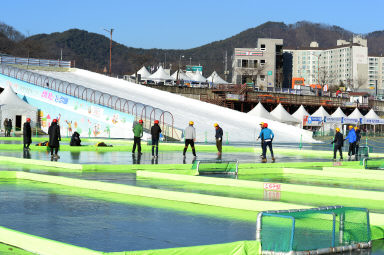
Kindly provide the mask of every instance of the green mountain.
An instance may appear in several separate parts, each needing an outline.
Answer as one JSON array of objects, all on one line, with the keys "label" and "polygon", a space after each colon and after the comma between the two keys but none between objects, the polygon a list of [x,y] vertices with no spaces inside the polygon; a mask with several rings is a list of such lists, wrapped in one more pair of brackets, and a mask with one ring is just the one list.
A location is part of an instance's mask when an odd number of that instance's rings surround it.
[{"label": "green mountain", "polygon": [[[309,46],[310,41],[318,41],[321,47],[331,47],[336,45],[336,39],[351,40],[353,33],[340,27],[302,21],[294,24],[286,24],[278,22],[267,22],[254,28],[251,28],[224,40],[217,41],[195,48],[182,50],[145,49],[128,47],[113,41],[112,58],[112,72],[117,75],[130,74],[136,71],[143,65],[156,65],[166,62],[168,68],[172,63],[172,70],[176,70],[179,64],[180,56],[186,56],[182,61],[182,65],[189,63],[189,57],[193,60],[192,64],[199,64],[203,65],[205,75],[209,75],[214,69],[222,75],[224,70],[224,57],[227,51],[228,59],[228,69],[231,69],[231,56],[235,47],[256,47],[257,38],[282,38],[286,47],[294,47]],[[40,34],[25,38],[19,33],[4,33],[0,26],[0,52],[22,57],[59,59],[62,51],[64,60],[75,60],[76,67],[101,72],[109,66],[109,39],[103,35],[88,32],[83,30],[73,29],[60,33]],[[384,31],[377,31],[365,35],[368,40],[369,53],[373,55],[381,55],[384,51]]]}]

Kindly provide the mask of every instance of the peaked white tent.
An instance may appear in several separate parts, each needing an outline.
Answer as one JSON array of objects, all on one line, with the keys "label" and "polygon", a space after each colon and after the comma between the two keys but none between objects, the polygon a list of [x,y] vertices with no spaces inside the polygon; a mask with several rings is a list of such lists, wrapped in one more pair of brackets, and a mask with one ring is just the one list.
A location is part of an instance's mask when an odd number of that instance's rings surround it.
[{"label": "peaked white tent", "polygon": [[292,114],[292,118],[293,117],[299,121],[302,122],[305,115],[306,116],[310,116],[310,115],[305,109],[302,104],[295,112],[295,113]]},{"label": "peaked white tent", "polygon": [[368,119],[381,119],[375,112],[372,108],[364,117]]},{"label": "peaked white tent", "polygon": [[354,108],[356,109],[348,116],[348,118],[359,119],[364,117],[361,113],[358,108]]},{"label": "peaked white tent", "polygon": [[322,107],[324,106],[320,106],[318,110],[314,112],[311,116],[316,117],[330,117],[329,113]]},{"label": "peaked white tent", "polygon": [[228,82],[227,82],[218,75],[216,71],[215,71],[207,78],[208,82],[211,82],[217,84],[228,84]]},{"label": "peaked white tent", "polygon": [[[186,73],[181,70],[179,72],[179,80],[184,80],[186,81],[191,80],[191,76],[190,78]],[[177,80],[178,76],[177,78],[177,71],[174,73],[173,73],[171,77],[176,80]]]},{"label": "peaked white tent", "polygon": [[346,115],[345,115],[343,111],[342,111],[340,107],[338,107],[335,112],[330,116],[335,117],[344,117],[344,118],[348,116]]},{"label": "peaked white tent", "polygon": [[[141,75],[141,79],[146,79],[151,76],[150,72],[147,70],[145,66],[143,66],[138,72],[137,70],[137,74],[140,74]],[[135,77],[136,75],[136,74],[135,72],[134,74],[131,75]]]},{"label": "peaked white tent", "polygon": [[263,106],[260,102],[252,109],[252,110],[247,113],[247,115],[253,116],[261,118],[270,120],[274,120],[277,121],[277,119],[268,112]]},{"label": "peaked white tent", "polygon": [[198,71],[196,71],[196,72],[190,75],[191,74],[187,75],[191,77],[191,80],[198,82],[205,82],[208,80]]},{"label": "peaked white tent", "polygon": [[284,108],[281,104],[280,102],[277,107],[274,110],[269,113],[279,121],[285,123],[292,124],[296,124],[300,122],[295,118],[290,115]]},{"label": "peaked white tent", "polygon": [[160,66],[157,71],[148,77],[149,80],[158,81],[171,80],[175,80],[167,73],[166,73],[164,69]]},{"label": "peaked white tent", "polygon": [[36,122],[38,109],[35,107],[29,104],[16,95],[12,88],[7,84],[3,91],[0,95],[0,106],[1,122],[2,124],[5,118],[12,119],[14,125],[16,125],[16,116],[21,116],[21,121],[24,122],[26,118],[31,118],[31,120],[34,124]]}]

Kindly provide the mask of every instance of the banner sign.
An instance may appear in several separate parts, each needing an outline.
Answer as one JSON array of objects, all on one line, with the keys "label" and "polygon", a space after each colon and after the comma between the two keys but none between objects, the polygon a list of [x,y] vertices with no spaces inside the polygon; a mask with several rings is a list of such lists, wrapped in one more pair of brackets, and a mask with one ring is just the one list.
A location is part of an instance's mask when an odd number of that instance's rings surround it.
[{"label": "banner sign", "polygon": [[324,122],[327,123],[341,123],[342,121],[342,117],[328,117],[324,116]]},{"label": "banner sign", "polygon": [[232,94],[226,94],[226,99],[229,100],[240,101],[244,101],[244,95]]},{"label": "banner sign", "polygon": [[238,56],[263,56],[263,51],[248,51],[240,50],[236,50],[235,55]]},{"label": "banner sign", "polygon": [[356,124],[360,123],[360,120],[359,119],[351,118],[344,118],[343,116],[342,121],[341,123],[344,124]]},{"label": "banner sign", "polygon": [[384,124],[384,119],[370,119],[360,118],[360,123],[363,124],[369,124],[373,125],[380,124]]}]

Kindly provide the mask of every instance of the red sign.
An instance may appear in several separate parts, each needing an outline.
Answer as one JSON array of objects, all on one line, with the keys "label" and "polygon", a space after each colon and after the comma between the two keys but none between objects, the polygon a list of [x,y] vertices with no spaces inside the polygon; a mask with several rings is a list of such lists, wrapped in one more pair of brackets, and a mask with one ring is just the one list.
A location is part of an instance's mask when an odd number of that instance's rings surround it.
[{"label": "red sign", "polygon": [[277,183],[264,183],[264,189],[266,190],[270,190],[281,191],[281,184]]}]

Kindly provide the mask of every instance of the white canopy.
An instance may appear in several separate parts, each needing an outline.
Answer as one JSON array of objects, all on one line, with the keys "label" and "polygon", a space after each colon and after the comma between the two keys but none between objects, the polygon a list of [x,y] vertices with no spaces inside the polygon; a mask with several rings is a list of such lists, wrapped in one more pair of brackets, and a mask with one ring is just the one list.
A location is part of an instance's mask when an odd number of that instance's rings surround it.
[{"label": "white canopy", "polygon": [[198,71],[197,71],[194,73],[189,75],[193,81],[200,82],[205,82],[208,80]]},{"label": "white canopy", "polygon": [[[150,72],[147,70],[145,66],[143,66],[138,72],[137,70],[137,74],[140,74],[141,75],[141,79],[146,79],[151,76]],[[135,74],[131,75],[135,77],[136,75],[136,73],[133,73]]]},{"label": "white canopy", "polygon": [[164,69],[160,66],[157,71],[148,77],[149,80],[160,81],[169,80],[173,80],[175,79],[170,76],[170,75],[166,73]]},{"label": "white canopy", "polygon": [[335,112],[330,116],[335,117],[344,117],[344,118],[348,116],[346,115],[345,115],[343,111],[342,111],[340,107],[338,107]]},{"label": "white canopy", "polygon": [[[191,76],[190,78],[186,73],[181,70],[179,72],[179,80],[191,80]],[[174,73],[173,73],[171,77],[175,79],[176,81],[177,77],[177,71]]]},{"label": "white canopy", "polygon": [[31,118],[31,119],[34,123],[36,120],[37,113],[38,109],[35,107],[29,104],[16,95],[12,88],[8,85],[6,85],[3,91],[0,95],[0,99],[1,117],[3,121],[6,118],[10,118],[14,120],[16,115],[19,115]]},{"label": "white canopy", "polygon": [[368,119],[381,119],[375,112],[372,108],[364,117]]},{"label": "white canopy", "polygon": [[359,119],[364,117],[361,113],[358,108],[354,108],[356,109],[348,116],[348,118]]},{"label": "white canopy", "polygon": [[322,107],[324,106],[320,106],[318,110],[311,115],[311,116],[316,117],[330,117],[329,113]]},{"label": "white canopy", "polygon": [[295,112],[295,113],[292,114],[292,118],[293,117],[301,122],[302,121],[303,121],[304,116],[310,116],[310,115],[305,109],[302,104]]},{"label": "white canopy", "polygon": [[227,82],[218,75],[216,71],[215,71],[207,78],[208,82],[212,82],[216,84],[228,84],[228,82]]},{"label": "white canopy", "polygon": [[247,115],[263,118],[270,120],[278,120],[268,112],[263,106],[260,102],[259,102],[252,110],[247,113]]},{"label": "white canopy", "polygon": [[295,118],[290,115],[284,108],[281,104],[280,102],[279,104],[274,110],[269,113],[279,121],[285,123],[298,123],[301,121],[299,121]]}]

